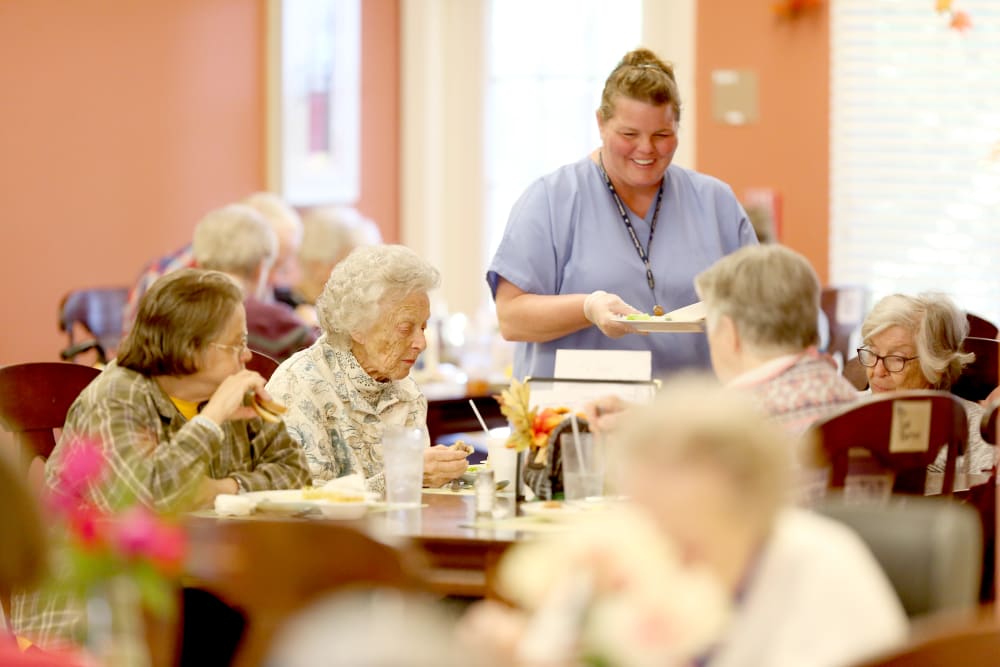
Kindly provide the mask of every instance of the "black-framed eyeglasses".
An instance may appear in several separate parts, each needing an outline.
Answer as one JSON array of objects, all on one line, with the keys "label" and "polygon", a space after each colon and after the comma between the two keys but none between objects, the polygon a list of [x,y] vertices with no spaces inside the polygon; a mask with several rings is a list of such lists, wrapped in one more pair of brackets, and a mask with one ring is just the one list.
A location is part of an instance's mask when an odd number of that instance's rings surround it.
[{"label": "black-framed eyeglasses", "polygon": [[907,363],[918,358],[917,356],[907,357],[899,355],[879,355],[867,348],[857,348],[858,359],[861,364],[866,367],[873,368],[881,360],[886,371],[892,373],[897,373],[902,371]]}]

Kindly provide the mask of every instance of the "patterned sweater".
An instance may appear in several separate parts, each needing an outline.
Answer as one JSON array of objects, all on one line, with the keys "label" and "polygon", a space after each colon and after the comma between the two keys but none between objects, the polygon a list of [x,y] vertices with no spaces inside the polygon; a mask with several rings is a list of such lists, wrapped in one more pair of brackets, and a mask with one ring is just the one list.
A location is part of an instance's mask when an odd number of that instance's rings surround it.
[{"label": "patterned sweater", "polygon": [[411,378],[387,382],[377,382],[363,370],[351,352],[333,347],[324,336],[310,347],[297,353],[279,366],[268,383],[267,390],[275,399],[288,407],[284,421],[292,437],[301,444],[307,459],[314,483],[319,485],[328,480],[355,473],[364,475],[369,491],[384,493],[383,461],[381,447],[382,434],[387,425],[425,428],[428,402]]}]

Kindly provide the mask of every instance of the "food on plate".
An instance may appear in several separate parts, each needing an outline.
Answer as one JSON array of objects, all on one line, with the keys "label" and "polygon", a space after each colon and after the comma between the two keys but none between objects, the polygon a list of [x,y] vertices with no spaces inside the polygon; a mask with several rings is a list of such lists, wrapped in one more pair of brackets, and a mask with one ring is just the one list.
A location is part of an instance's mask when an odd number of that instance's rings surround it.
[{"label": "food on plate", "polygon": [[625,316],[625,320],[636,321],[647,321],[651,320],[670,321],[672,318],[661,313],[657,314],[639,313],[635,313],[633,314],[629,314]]},{"label": "food on plate", "polygon": [[243,404],[253,408],[264,421],[272,423],[277,423],[281,421],[281,415],[288,411],[286,407],[274,401],[266,399],[252,391],[246,393],[244,397]]},{"label": "food on plate", "polygon": [[364,494],[349,490],[342,490],[319,487],[306,487],[302,489],[303,500],[325,500],[333,502],[344,503],[364,502],[366,499]]},{"label": "food on plate", "polygon": [[653,309],[653,313],[651,313],[655,316],[661,316],[665,314],[665,313],[664,309],[660,306],[659,305],[655,305]]}]

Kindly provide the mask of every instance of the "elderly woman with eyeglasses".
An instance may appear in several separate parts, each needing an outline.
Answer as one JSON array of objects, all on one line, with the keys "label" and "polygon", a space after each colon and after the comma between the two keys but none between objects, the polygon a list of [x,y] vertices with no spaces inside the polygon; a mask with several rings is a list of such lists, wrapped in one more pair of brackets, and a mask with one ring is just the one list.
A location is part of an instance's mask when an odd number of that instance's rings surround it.
[{"label": "elderly woman with eyeglasses", "polygon": [[[302,452],[281,423],[265,423],[247,403],[252,394],[268,399],[261,375],[244,367],[249,357],[243,292],[225,273],[183,268],[158,279],[140,300],[136,322],[120,347],[117,358],[85,388],[69,409],[61,437],[46,465],[47,482],[53,486],[68,469],[80,469],[74,446],[80,441],[97,444],[106,462],[106,474],[85,488],[87,499],[102,510],[112,510],[135,501],[159,511],[178,511],[211,506],[218,495],[248,491],[299,488],[308,482],[308,469]],[[76,600],[42,594],[23,597],[14,606],[15,631],[44,647],[57,646],[78,637],[84,615]]]},{"label": "elderly woman with eyeglasses", "polygon": [[[304,448],[315,485],[350,474],[362,474],[370,491],[384,493],[382,438],[385,427],[426,428],[427,401],[409,374],[426,345],[424,333],[430,314],[429,291],[439,285],[439,272],[410,249],[398,244],[360,247],[336,265],[316,304],[323,334],[318,341],[281,364],[266,386],[276,399],[289,407],[284,418],[291,434]],[[424,453],[423,485],[439,486],[462,475],[467,468],[466,452],[455,448],[426,446]]]},{"label": "elderly woman with eyeglasses", "polygon": [[[871,393],[913,389],[931,389],[949,391],[965,367],[974,360],[974,355],[962,351],[962,343],[968,333],[967,316],[947,296],[937,293],[924,293],[917,296],[896,294],[885,297],[876,304],[863,323],[861,332],[863,344],[858,350],[858,361],[865,367]],[[967,471],[975,473],[992,469],[996,462],[995,448],[983,441],[980,432],[982,409],[978,404],[962,400],[968,419],[969,430]],[[933,472],[944,472],[945,454],[943,450],[938,459],[929,469]]]}]

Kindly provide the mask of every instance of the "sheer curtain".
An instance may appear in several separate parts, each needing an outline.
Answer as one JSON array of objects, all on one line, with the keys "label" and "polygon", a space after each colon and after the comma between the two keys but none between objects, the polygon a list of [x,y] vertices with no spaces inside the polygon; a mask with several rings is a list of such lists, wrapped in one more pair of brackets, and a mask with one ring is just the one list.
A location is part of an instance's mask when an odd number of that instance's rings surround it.
[{"label": "sheer curtain", "polygon": [[1000,3],[995,0],[963,0],[958,4],[972,16],[973,28],[964,34],[948,28],[948,17],[934,13],[932,2],[923,0],[834,0],[831,4],[832,71],[831,82],[831,276],[834,283],[861,283],[871,286],[875,299],[893,292],[945,291],[966,309],[996,321],[1000,320]]}]

